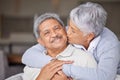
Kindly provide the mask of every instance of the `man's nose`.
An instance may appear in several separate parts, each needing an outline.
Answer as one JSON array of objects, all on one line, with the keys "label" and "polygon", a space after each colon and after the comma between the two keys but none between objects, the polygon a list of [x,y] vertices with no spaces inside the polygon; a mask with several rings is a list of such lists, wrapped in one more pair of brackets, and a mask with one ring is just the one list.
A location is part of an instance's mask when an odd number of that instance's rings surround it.
[{"label": "man's nose", "polygon": [[57,34],[57,32],[53,31],[51,33],[52,38],[53,36],[54,38]]}]

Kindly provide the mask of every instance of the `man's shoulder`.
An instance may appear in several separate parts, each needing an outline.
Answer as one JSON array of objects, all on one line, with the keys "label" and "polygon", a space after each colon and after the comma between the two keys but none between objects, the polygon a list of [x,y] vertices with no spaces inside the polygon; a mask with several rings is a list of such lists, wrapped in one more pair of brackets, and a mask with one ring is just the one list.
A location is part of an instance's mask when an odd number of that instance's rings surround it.
[{"label": "man's shoulder", "polygon": [[74,56],[75,55],[88,56],[88,54],[89,54],[87,50],[79,49],[81,48],[76,48],[76,47],[72,45],[73,51]]},{"label": "man's shoulder", "polygon": [[77,48],[73,46],[71,46],[73,49],[72,56],[71,56],[74,61],[75,61],[75,66],[76,64],[83,67],[92,67],[92,68],[96,66],[96,62],[91,54],[89,54],[87,50],[85,51],[81,49]]}]

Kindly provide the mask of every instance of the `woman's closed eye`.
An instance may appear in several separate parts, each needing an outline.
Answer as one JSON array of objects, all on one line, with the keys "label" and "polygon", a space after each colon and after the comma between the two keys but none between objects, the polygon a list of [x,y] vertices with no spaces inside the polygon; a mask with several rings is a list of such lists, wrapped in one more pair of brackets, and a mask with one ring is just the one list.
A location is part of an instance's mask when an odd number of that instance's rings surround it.
[{"label": "woman's closed eye", "polygon": [[75,30],[72,29],[72,33],[75,33]]}]

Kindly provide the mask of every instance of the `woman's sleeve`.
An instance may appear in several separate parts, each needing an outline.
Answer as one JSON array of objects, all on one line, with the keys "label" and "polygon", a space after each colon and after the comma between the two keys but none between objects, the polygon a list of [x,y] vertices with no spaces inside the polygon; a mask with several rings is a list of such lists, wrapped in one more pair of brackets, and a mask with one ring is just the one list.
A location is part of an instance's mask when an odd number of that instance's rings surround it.
[{"label": "woman's sleeve", "polygon": [[46,55],[47,54],[43,54],[44,48],[44,47],[39,44],[38,44],[34,46],[33,46],[30,48],[23,54],[22,59],[22,63],[26,65],[31,67],[40,68],[47,64],[48,63],[49,63],[52,58],[51,57]]}]

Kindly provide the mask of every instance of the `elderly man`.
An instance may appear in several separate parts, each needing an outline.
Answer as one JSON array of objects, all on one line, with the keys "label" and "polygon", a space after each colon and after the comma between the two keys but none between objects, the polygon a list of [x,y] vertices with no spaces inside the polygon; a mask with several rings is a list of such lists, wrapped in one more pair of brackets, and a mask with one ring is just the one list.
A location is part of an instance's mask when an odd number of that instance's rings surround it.
[{"label": "elderly man", "polygon": [[[72,65],[67,65],[67,64],[63,66],[63,72],[68,76],[75,77],[79,78],[79,80],[83,79],[86,80],[115,80],[116,76],[116,73],[120,74],[120,69],[118,66],[120,59],[120,53],[118,40],[114,33],[107,28],[105,27],[107,15],[107,13],[102,6],[96,3],[95,3],[87,2],[89,3],[82,4],[79,6],[73,9],[70,13],[70,18],[68,31],[68,35],[69,43],[76,44],[80,44],[78,45],[73,45],[76,47],[82,48],[83,50],[87,51],[94,56],[95,59],[98,65],[97,64],[97,68],[87,68],[79,67]],[[23,63],[33,67],[40,67],[50,62],[51,57],[40,54],[39,51],[42,51],[42,49],[43,48],[37,47],[41,45],[35,45],[35,46],[28,50],[23,56]],[[44,59],[40,59],[39,57],[35,58],[35,55],[44,57]],[[33,63],[29,58],[30,58],[34,59]],[[45,61],[42,63],[39,62],[43,60]],[[80,45],[83,45],[84,47],[79,46]],[[29,56],[28,54],[29,52]]]},{"label": "elderly man", "polygon": [[[67,40],[67,36],[63,23],[56,14],[48,13],[42,15],[35,20],[34,31],[35,34],[38,42],[39,43],[46,48],[43,53],[44,55],[48,55],[54,59],[50,64],[48,64],[44,67],[40,69],[28,67],[28,66],[25,67],[24,72],[23,79],[26,80],[35,80],[37,77],[37,80],[68,80],[67,76],[61,71],[62,67],[63,64],[68,63],[72,63],[68,60],[74,61],[73,65],[76,65],[81,67],[85,67],[94,68],[96,67],[96,63],[94,59],[91,55],[84,51],[76,48],[74,47],[70,44],[68,44]],[[57,61],[59,60],[65,60],[63,61]],[[58,59],[56,62],[55,59]]]}]

